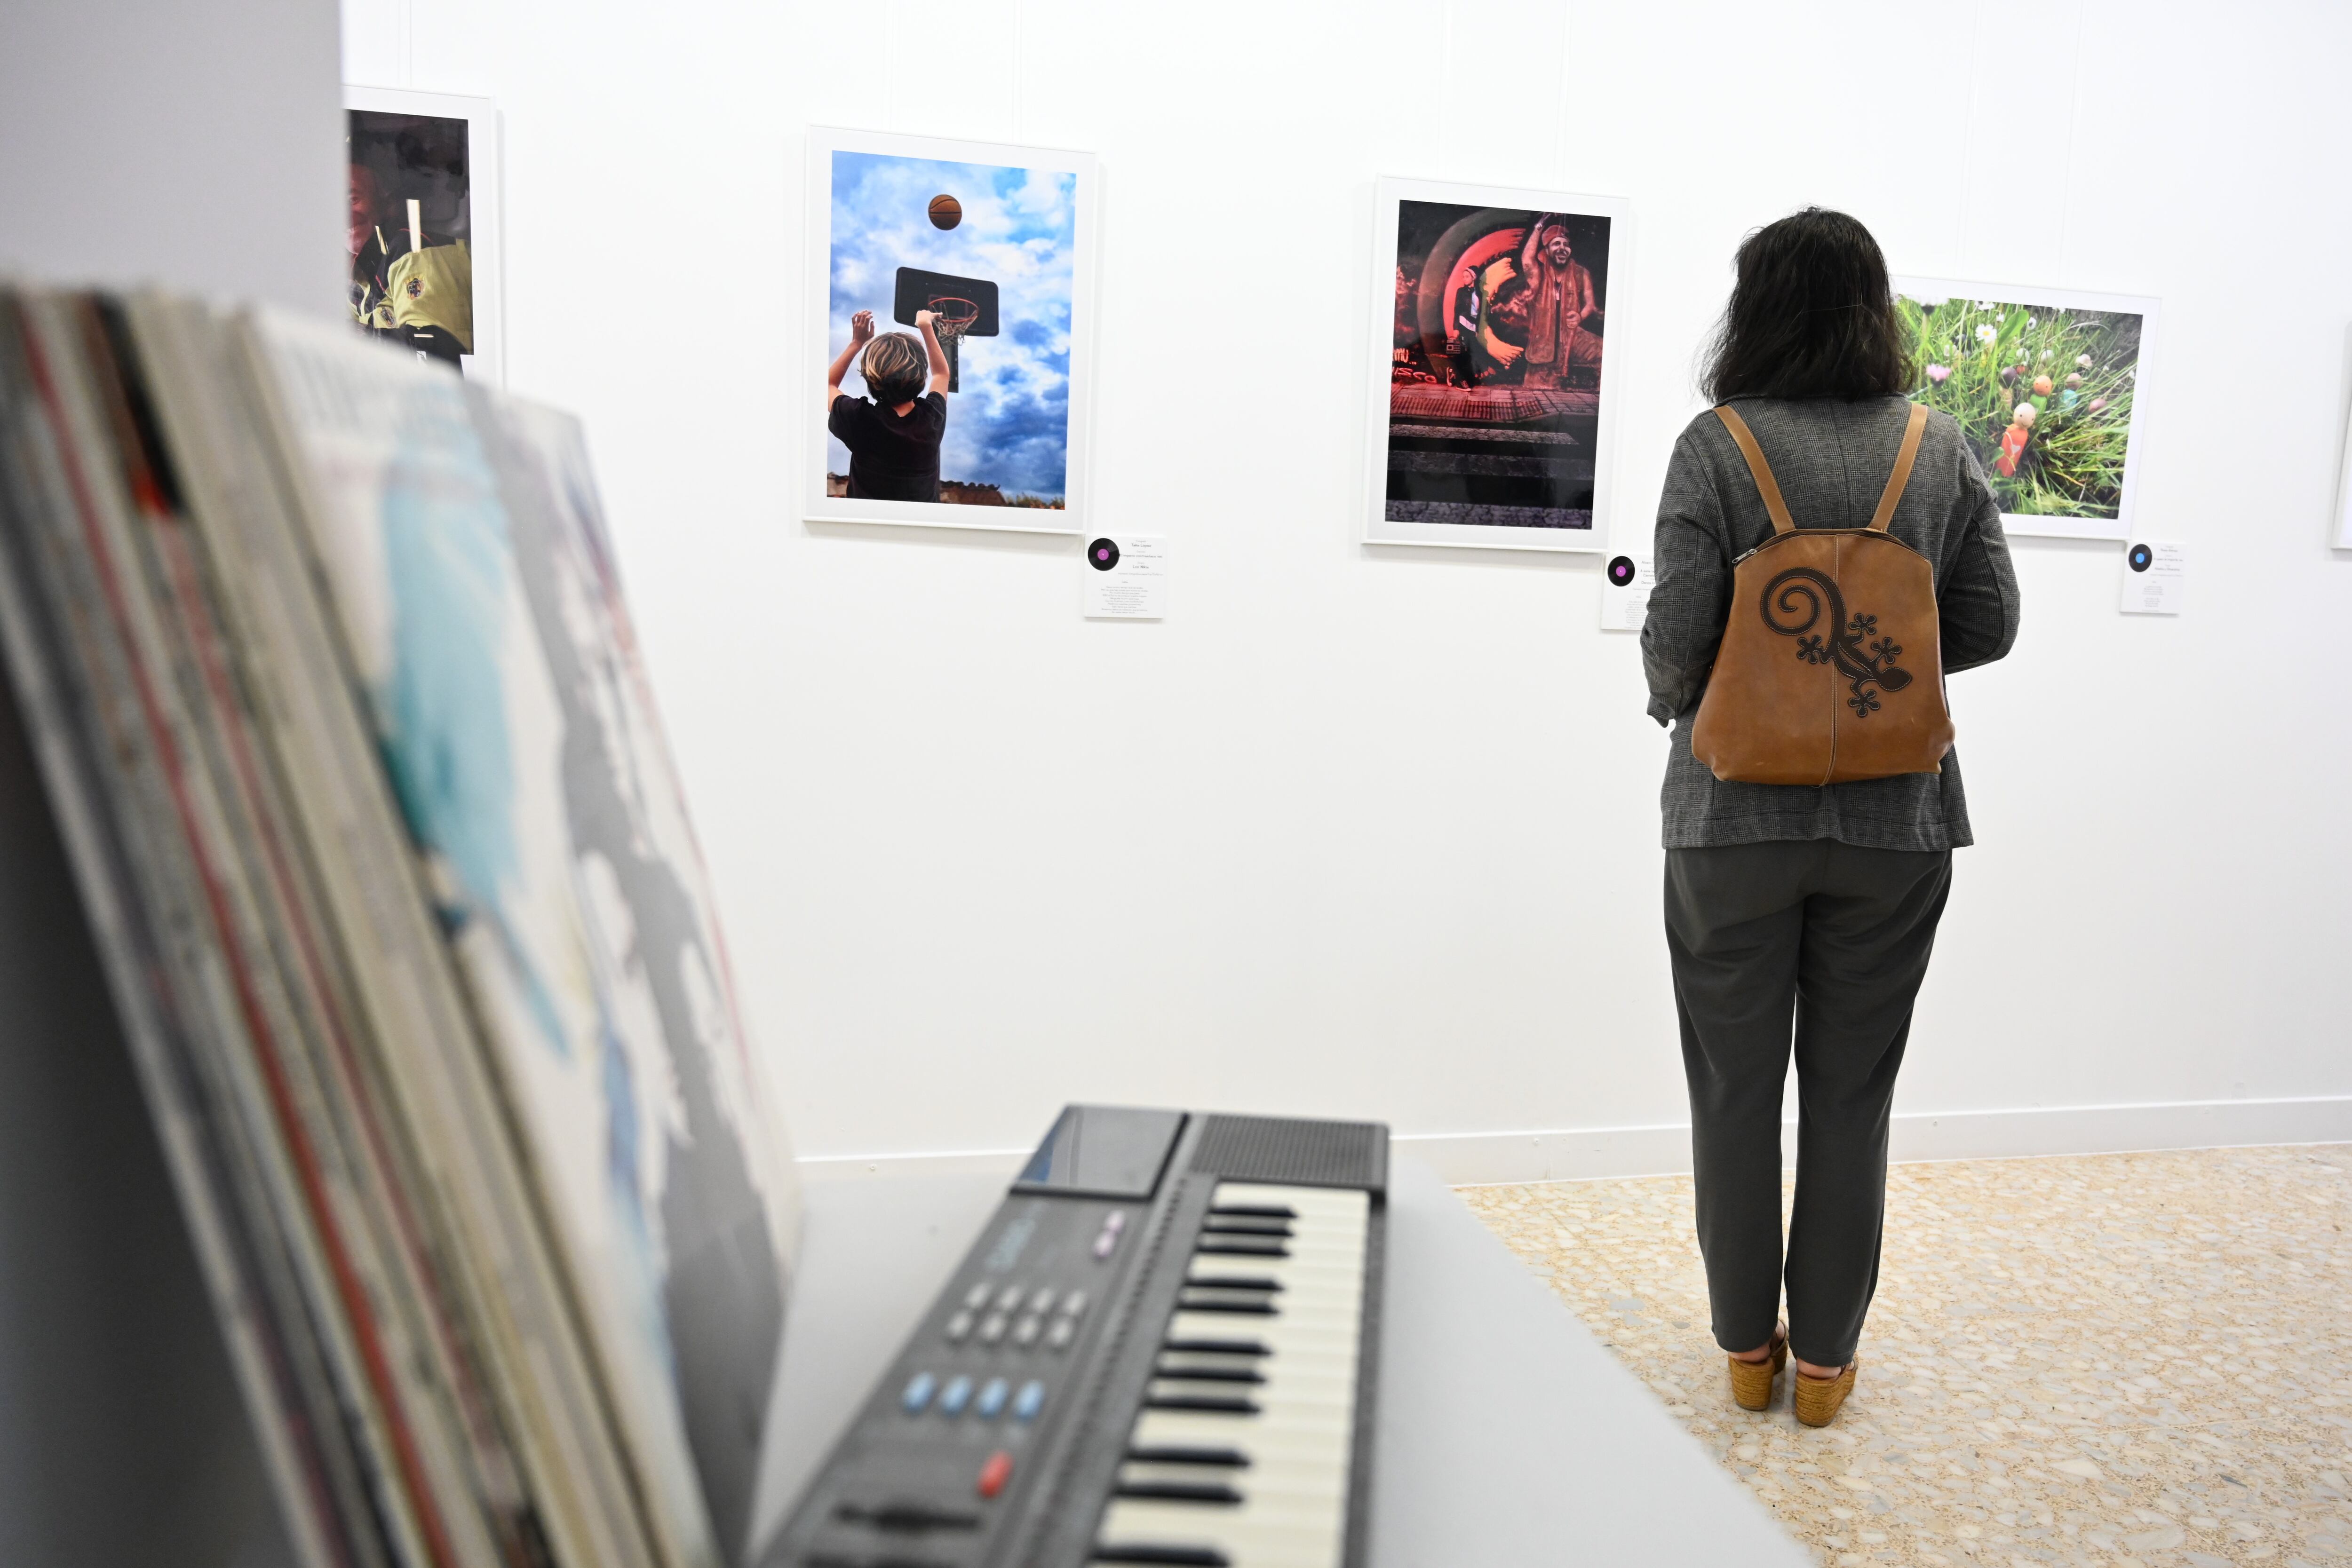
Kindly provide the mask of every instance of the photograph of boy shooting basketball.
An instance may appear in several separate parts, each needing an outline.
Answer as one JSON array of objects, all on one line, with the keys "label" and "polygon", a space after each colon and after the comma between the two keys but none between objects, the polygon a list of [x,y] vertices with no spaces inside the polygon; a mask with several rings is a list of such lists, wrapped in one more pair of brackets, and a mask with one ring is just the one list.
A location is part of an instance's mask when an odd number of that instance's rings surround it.
[{"label": "photograph of boy shooting basketball", "polygon": [[822,165],[830,181],[825,279],[824,494],[839,500],[1059,509],[1067,507],[1071,465],[1071,368],[1080,176],[1062,170],[900,155],[835,146]]}]

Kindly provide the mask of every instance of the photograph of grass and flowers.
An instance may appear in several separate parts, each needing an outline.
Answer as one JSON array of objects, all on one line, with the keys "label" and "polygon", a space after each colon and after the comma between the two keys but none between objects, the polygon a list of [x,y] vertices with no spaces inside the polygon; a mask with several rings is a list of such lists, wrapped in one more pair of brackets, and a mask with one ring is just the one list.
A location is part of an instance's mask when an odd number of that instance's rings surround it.
[{"label": "photograph of grass and flowers", "polygon": [[1913,400],[1953,415],[1983,466],[2004,514],[2116,521],[2121,510],[2144,318],[2137,313],[2017,304],[1967,296],[1928,302],[1899,293],[1895,302],[1915,354]]}]

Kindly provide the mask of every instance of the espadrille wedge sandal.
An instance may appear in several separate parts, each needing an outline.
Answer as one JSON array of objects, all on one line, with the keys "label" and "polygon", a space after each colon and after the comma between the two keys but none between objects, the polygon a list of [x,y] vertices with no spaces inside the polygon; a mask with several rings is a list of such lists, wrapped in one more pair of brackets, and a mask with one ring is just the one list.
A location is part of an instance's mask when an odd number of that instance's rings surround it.
[{"label": "espadrille wedge sandal", "polygon": [[1814,1378],[1799,1374],[1792,1382],[1794,1412],[1799,1422],[1811,1427],[1825,1427],[1834,1417],[1854,1386],[1859,1365],[1858,1359],[1847,1365],[1838,1377],[1828,1379]]},{"label": "espadrille wedge sandal", "polygon": [[1733,1396],[1737,1405],[1743,1409],[1760,1412],[1769,1406],[1774,1384],[1788,1358],[1788,1336],[1784,1327],[1777,1333],[1769,1357],[1761,1362],[1748,1362],[1727,1354]]}]

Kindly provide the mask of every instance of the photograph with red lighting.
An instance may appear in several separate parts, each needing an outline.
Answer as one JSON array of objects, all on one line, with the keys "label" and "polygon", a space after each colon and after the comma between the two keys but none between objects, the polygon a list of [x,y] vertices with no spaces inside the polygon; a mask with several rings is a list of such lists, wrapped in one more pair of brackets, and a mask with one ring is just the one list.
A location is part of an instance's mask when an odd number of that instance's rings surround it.
[{"label": "photograph with red lighting", "polygon": [[1407,199],[1397,202],[1384,514],[1390,524],[1592,530],[1605,350],[1612,217],[1600,214],[1506,208]]}]

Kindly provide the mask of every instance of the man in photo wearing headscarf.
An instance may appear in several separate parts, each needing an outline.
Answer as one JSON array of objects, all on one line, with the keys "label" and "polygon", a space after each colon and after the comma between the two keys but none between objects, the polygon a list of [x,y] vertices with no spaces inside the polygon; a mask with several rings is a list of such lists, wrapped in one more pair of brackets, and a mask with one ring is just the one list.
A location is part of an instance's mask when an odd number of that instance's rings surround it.
[{"label": "man in photo wearing headscarf", "polygon": [[1555,214],[1544,214],[1532,225],[1518,261],[1525,287],[1496,301],[1496,315],[1525,329],[1523,386],[1561,389],[1572,385],[1597,385],[1603,348],[1601,329],[1604,314],[1590,270],[1575,260],[1566,225]]}]

